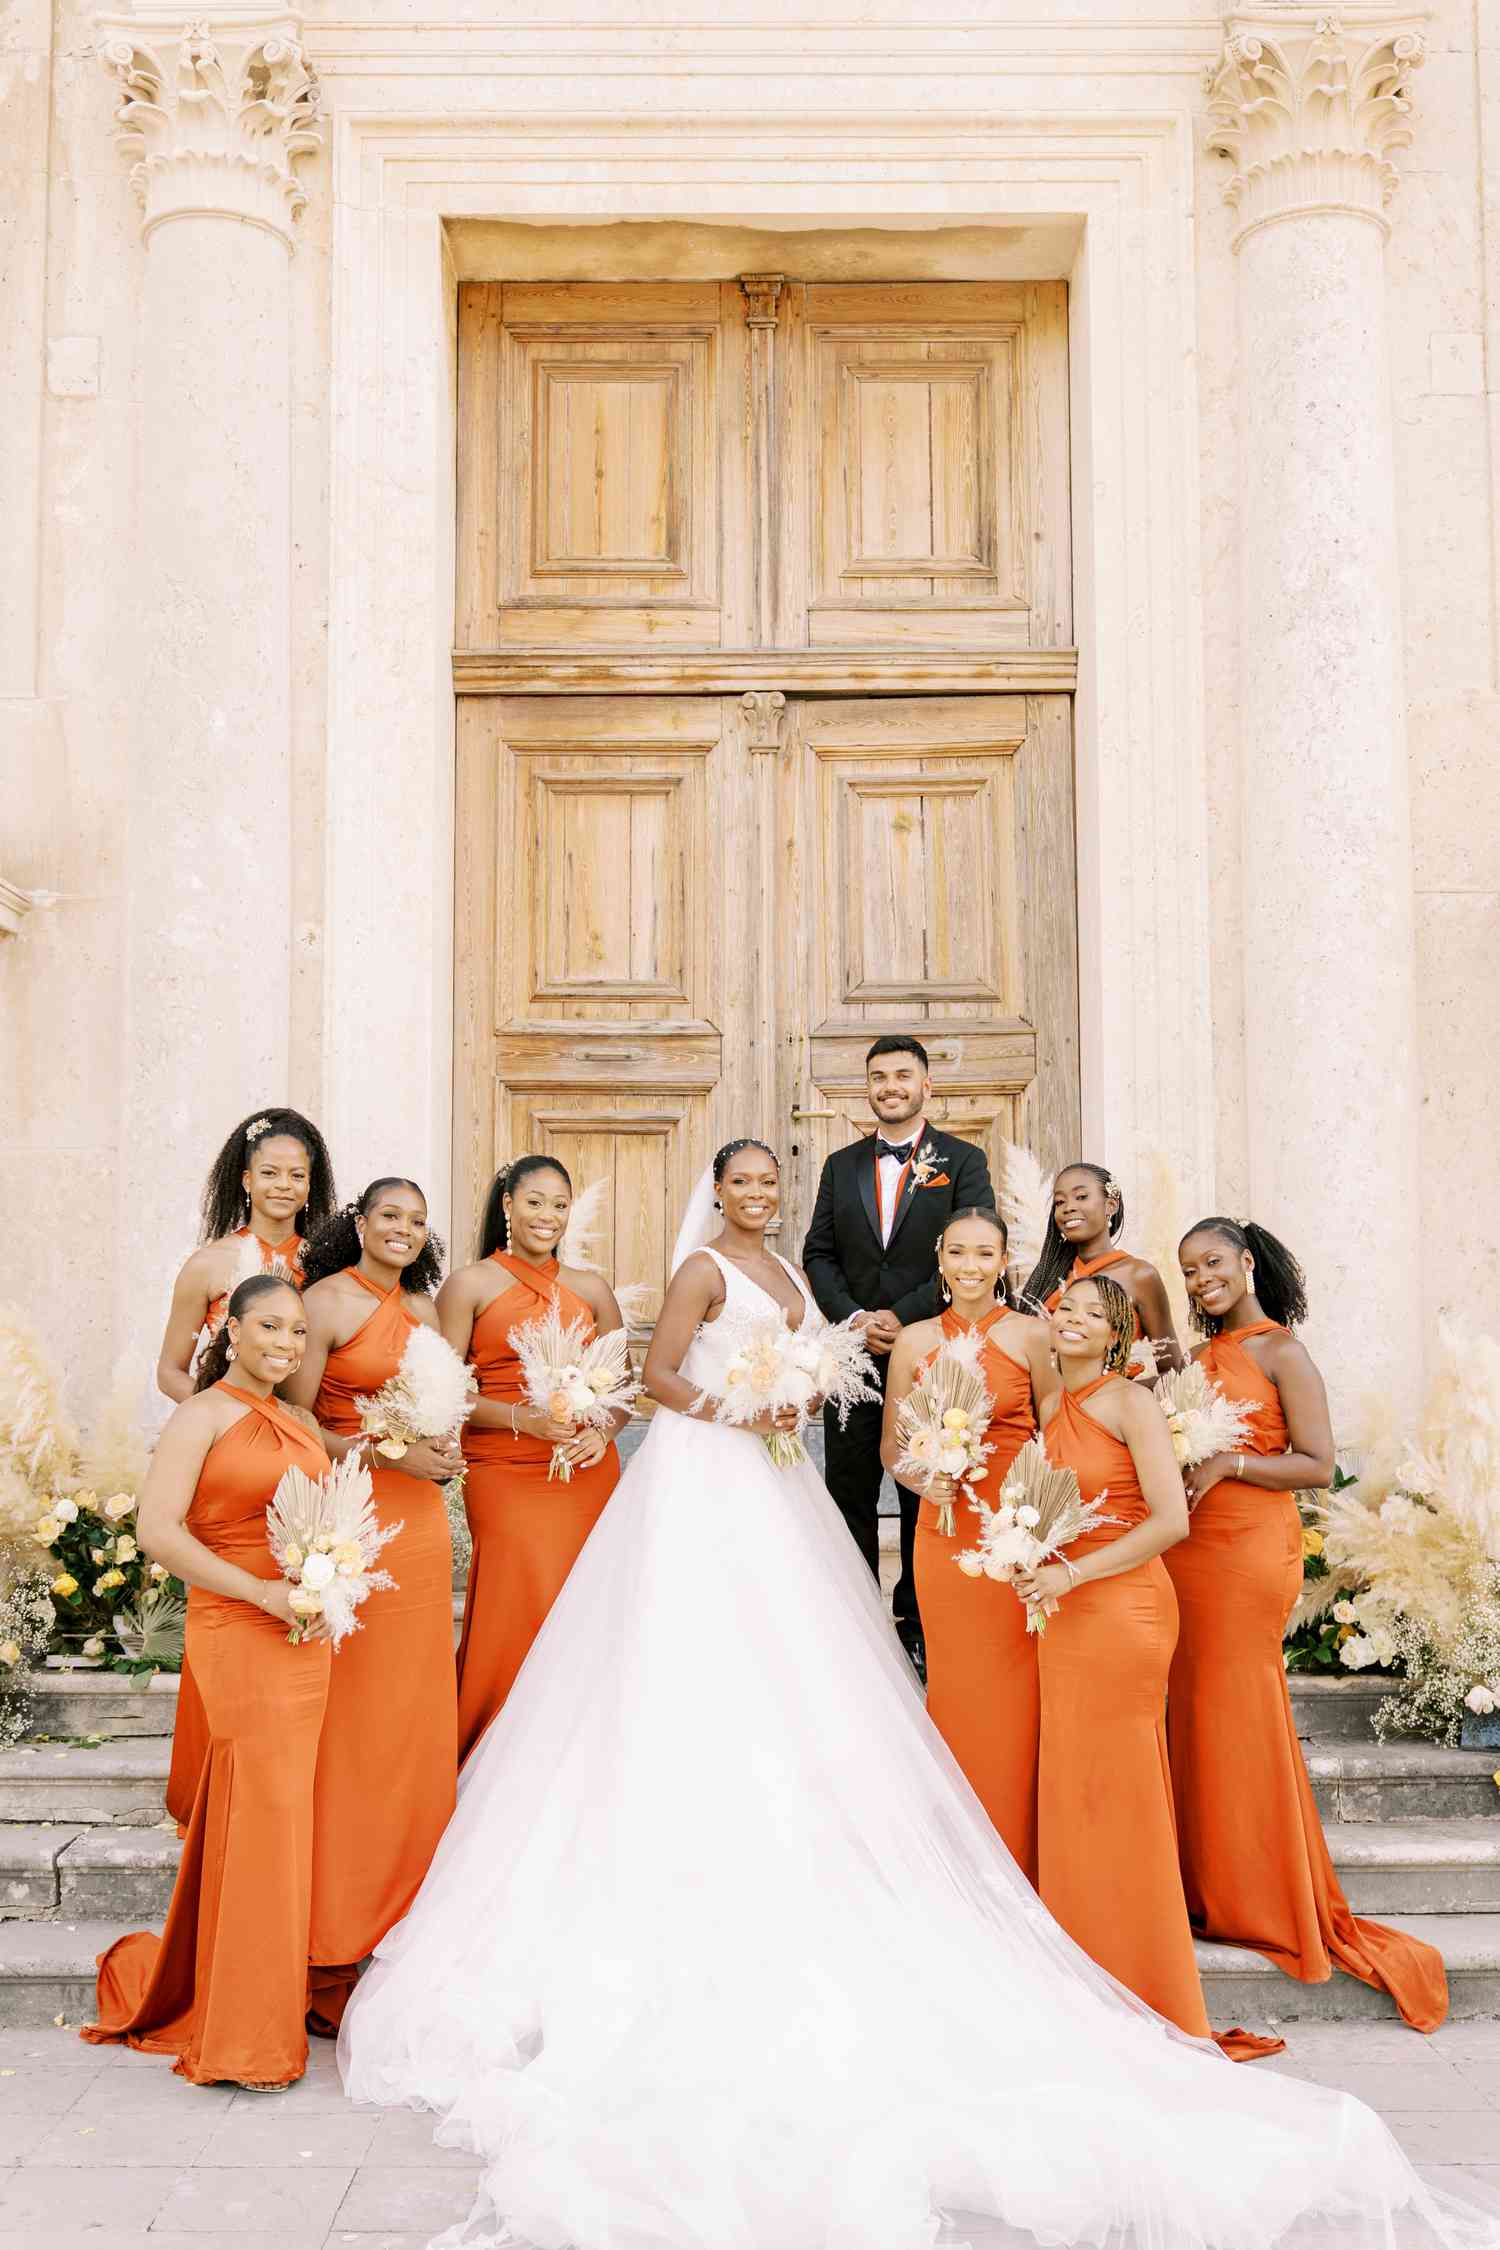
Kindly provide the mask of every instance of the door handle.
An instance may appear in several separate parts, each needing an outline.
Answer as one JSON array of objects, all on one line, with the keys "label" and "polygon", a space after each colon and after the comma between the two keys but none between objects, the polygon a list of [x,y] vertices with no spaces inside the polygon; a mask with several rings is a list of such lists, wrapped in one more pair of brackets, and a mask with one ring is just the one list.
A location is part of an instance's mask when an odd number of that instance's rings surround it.
[{"label": "door handle", "polygon": [[806,1109],[793,1107],[790,1114],[793,1121],[817,1119],[834,1119],[840,1114],[832,1109]]},{"label": "door handle", "polygon": [[646,1059],[647,1051],[643,1048],[622,1045],[608,1048],[579,1048],[574,1051],[576,1059],[583,1062],[596,1062],[610,1064],[619,1062],[626,1063],[640,1062]]}]

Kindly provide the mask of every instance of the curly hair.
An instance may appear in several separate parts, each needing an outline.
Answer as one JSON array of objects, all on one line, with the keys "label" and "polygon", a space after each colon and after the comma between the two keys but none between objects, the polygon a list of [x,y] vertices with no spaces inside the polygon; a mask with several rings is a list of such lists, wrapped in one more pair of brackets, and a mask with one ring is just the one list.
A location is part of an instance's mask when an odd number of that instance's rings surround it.
[{"label": "curly hair", "polygon": [[712,1175],[715,1187],[721,1182],[725,1169],[734,1156],[747,1149],[758,1149],[770,1159],[779,1172],[780,1160],[775,1150],[763,1140],[752,1136],[732,1140],[719,1149],[713,1158]]},{"label": "curly hair", "polygon": [[[1240,1222],[1224,1216],[1209,1216],[1188,1229],[1181,1238],[1178,1251],[1192,1235],[1205,1232],[1217,1235],[1241,1253],[1248,1252],[1254,1261],[1253,1292],[1266,1317],[1284,1327],[1294,1328],[1307,1317],[1308,1307],[1305,1277],[1299,1262],[1285,1244],[1255,1221]],[[1222,1319],[1206,1314],[1195,1300],[1190,1307],[1190,1319],[1199,1333],[1210,1337],[1221,1332]]]},{"label": "curly hair", "polygon": [[[356,1220],[367,1214],[383,1190],[393,1187],[405,1187],[425,1200],[425,1192],[416,1181],[400,1176],[383,1176],[370,1183],[356,1202],[345,1205],[305,1243],[301,1258],[305,1289],[315,1282],[358,1264],[363,1251]],[[401,1288],[405,1294],[431,1295],[441,1281],[445,1247],[441,1238],[430,1229],[423,1250],[401,1274]]]},{"label": "curly hair", "polygon": [[495,1252],[509,1248],[509,1225],[504,1206],[506,1197],[513,1194],[526,1177],[542,1171],[552,1171],[562,1178],[571,1198],[573,1191],[573,1183],[567,1168],[554,1156],[534,1153],[521,1156],[497,1172],[490,1188],[481,1221],[477,1257],[481,1261]]},{"label": "curly hair", "polygon": [[[1025,1286],[1024,1296],[1041,1303],[1069,1277],[1075,1253],[1060,1231],[1054,1214],[1049,1216],[1038,1261]],[[1067,1173],[1080,1171],[1092,1174],[1107,1195],[1116,1198],[1116,1210],[1109,1223],[1110,1240],[1117,1243],[1123,1230],[1125,1213],[1123,1197],[1112,1173],[1106,1168],[1090,1162],[1080,1161],[1062,1167],[1054,1177],[1054,1188]]]},{"label": "curly hair", "polygon": [[1121,1376],[1128,1367],[1136,1338],[1136,1311],[1133,1301],[1119,1283],[1105,1272],[1086,1277],[1086,1283],[1098,1292],[1109,1322],[1110,1338],[1104,1357],[1104,1372]]},{"label": "curly hair", "polygon": [[194,1375],[194,1392],[202,1392],[224,1379],[230,1365],[230,1339],[228,1329],[230,1319],[242,1320],[255,1301],[266,1294],[280,1290],[288,1291],[301,1302],[301,1292],[294,1283],[283,1275],[261,1273],[249,1277],[240,1283],[230,1296],[223,1321],[199,1358]]},{"label": "curly hair", "polygon": [[250,1201],[242,1183],[255,1147],[266,1138],[287,1137],[299,1141],[307,1154],[309,1174],[308,1198],[293,1220],[296,1233],[305,1237],[326,1223],[335,1212],[336,1196],[333,1172],[326,1144],[319,1130],[303,1114],[286,1107],[270,1107],[252,1113],[234,1128],[212,1164],[202,1195],[200,1241],[207,1243],[231,1234],[250,1221]]},{"label": "curly hair", "polygon": [[[993,1207],[970,1205],[956,1210],[949,1216],[938,1239],[938,1249],[942,1247],[951,1228],[960,1221],[981,1220],[993,1228],[1000,1236],[1002,1248],[1002,1268],[995,1292],[998,1301],[1014,1310],[1014,1300],[1003,1260],[1008,1248],[1008,1229],[1004,1219]],[[939,1277],[939,1288],[947,1302],[946,1285]]]}]

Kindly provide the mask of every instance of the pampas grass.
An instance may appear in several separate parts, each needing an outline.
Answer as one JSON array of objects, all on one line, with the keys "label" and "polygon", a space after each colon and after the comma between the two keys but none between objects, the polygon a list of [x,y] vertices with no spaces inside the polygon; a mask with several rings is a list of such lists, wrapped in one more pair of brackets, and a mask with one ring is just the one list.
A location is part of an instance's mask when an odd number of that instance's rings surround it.
[{"label": "pampas grass", "polygon": [[[603,1274],[601,1256],[607,1230],[609,1181],[602,1178],[583,1188],[575,1197],[557,1254],[560,1265]],[[659,1308],[659,1293],[644,1281],[614,1284],[614,1293],[627,1329],[637,1333],[652,1323]]]},{"label": "pampas grass", "polygon": [[1023,1281],[1037,1266],[1052,1209],[1053,1181],[1030,1150],[1006,1139],[1003,1144],[1003,1164],[998,1207],[1007,1229],[1007,1263],[1012,1274],[1019,1274]]},{"label": "pampas grass", "polygon": [[76,1430],[64,1412],[61,1391],[35,1331],[14,1306],[0,1306],[0,1459],[8,1460],[38,1492],[68,1476],[73,1470],[78,1443]]},{"label": "pampas grass", "polygon": [[103,1408],[84,1443],[78,1463],[78,1473],[85,1486],[101,1494],[125,1492],[138,1497],[144,1483],[150,1455],[139,1423],[135,1376],[129,1358],[122,1358],[117,1364],[111,1388]]},{"label": "pampas grass", "polygon": [[375,1451],[391,1460],[401,1459],[414,1442],[454,1438],[477,1398],[477,1377],[437,1330],[421,1322],[410,1330],[398,1367],[374,1395],[355,1398],[364,1432],[375,1440]]},{"label": "pampas grass", "polygon": [[1177,1252],[1185,1226],[1193,1221],[1184,1219],[1177,1174],[1163,1150],[1149,1146],[1138,1152],[1139,1222],[1131,1230],[1140,1255],[1156,1268],[1166,1292],[1174,1330],[1180,1340],[1190,1333],[1189,1311]]}]

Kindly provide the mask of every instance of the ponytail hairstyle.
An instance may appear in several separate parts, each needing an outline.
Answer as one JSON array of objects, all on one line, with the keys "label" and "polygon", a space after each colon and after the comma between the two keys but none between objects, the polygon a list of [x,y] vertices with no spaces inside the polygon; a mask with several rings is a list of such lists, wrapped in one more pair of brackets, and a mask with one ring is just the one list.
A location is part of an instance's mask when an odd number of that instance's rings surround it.
[{"label": "ponytail hairstyle", "polygon": [[574,1184],[565,1166],[554,1156],[534,1153],[522,1156],[497,1172],[488,1194],[481,1222],[477,1258],[482,1260],[509,1247],[509,1224],[504,1206],[506,1195],[512,1195],[527,1176],[540,1171],[552,1171],[562,1178],[571,1197]]},{"label": "ponytail hairstyle", "polygon": [[[1054,1213],[1049,1213],[1040,1256],[1026,1284],[1024,1295],[1042,1305],[1050,1294],[1068,1279],[1075,1253],[1058,1228]],[[1125,1209],[1122,1195],[1115,1177],[1105,1168],[1089,1162],[1079,1161],[1061,1167],[1054,1177],[1053,1187],[1067,1172],[1081,1171],[1091,1174],[1103,1187],[1106,1197],[1115,1197],[1116,1209],[1109,1222],[1110,1242],[1118,1242],[1124,1227]]]},{"label": "ponytail hairstyle", "polygon": [[309,1173],[308,1198],[293,1220],[295,1231],[305,1237],[327,1223],[335,1211],[336,1193],[329,1154],[321,1133],[304,1115],[290,1108],[274,1107],[253,1113],[234,1128],[214,1161],[205,1184],[201,1205],[201,1241],[206,1243],[231,1234],[249,1222],[251,1205],[242,1181],[256,1146],[265,1138],[288,1137],[297,1140],[306,1151]]},{"label": "ponytail hairstyle", "polygon": [[1105,1272],[1086,1277],[1086,1283],[1098,1291],[1109,1321],[1110,1339],[1104,1358],[1104,1373],[1122,1376],[1128,1368],[1136,1340],[1136,1310],[1133,1301],[1121,1285]]},{"label": "ponytail hairstyle", "polygon": [[[1000,1237],[1002,1246],[1002,1266],[995,1293],[996,1301],[1014,1310],[1015,1304],[1003,1255],[1008,1252],[1008,1230],[1005,1220],[995,1208],[988,1206],[970,1205],[952,1211],[938,1238],[938,1249],[942,1247],[948,1232],[958,1221],[981,1220],[993,1227]],[[947,1286],[939,1275],[939,1289],[945,1304],[951,1301]]]},{"label": "ponytail hairstyle", "polygon": [[[384,1189],[403,1186],[426,1199],[418,1182],[402,1176],[383,1176],[371,1182],[360,1197],[332,1216],[306,1243],[301,1255],[305,1289],[330,1275],[357,1265],[363,1253],[356,1221],[368,1213]],[[442,1277],[444,1243],[430,1228],[419,1256],[401,1273],[401,1287],[404,1294],[431,1295]]]},{"label": "ponytail hairstyle", "polygon": [[[1279,1239],[1253,1221],[1240,1222],[1222,1215],[1206,1217],[1184,1232],[1178,1250],[1193,1235],[1206,1232],[1219,1236],[1237,1251],[1250,1254],[1255,1270],[1249,1285],[1267,1318],[1291,1330],[1306,1319],[1308,1310],[1305,1276],[1299,1262]],[[1220,1333],[1223,1320],[1205,1313],[1195,1300],[1189,1308],[1193,1327],[1206,1337]]]},{"label": "ponytail hairstyle", "polygon": [[780,1173],[780,1160],[775,1150],[764,1140],[751,1136],[734,1139],[723,1145],[715,1154],[712,1165],[712,1176],[715,1187],[719,1185],[726,1169],[733,1157],[746,1149],[756,1149],[768,1156]]},{"label": "ponytail hairstyle", "polygon": [[241,1320],[260,1297],[275,1291],[288,1291],[301,1302],[301,1291],[286,1275],[262,1272],[248,1277],[235,1288],[228,1301],[224,1318],[211,1340],[200,1356],[194,1374],[194,1391],[199,1394],[224,1379],[230,1367],[229,1319]]}]

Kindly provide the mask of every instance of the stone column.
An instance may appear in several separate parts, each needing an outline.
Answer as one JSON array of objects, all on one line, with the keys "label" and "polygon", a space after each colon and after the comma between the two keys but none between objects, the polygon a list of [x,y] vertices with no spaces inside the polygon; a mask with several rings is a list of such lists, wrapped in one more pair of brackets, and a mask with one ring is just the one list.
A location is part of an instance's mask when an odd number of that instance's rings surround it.
[{"label": "stone column", "polygon": [[1222,58],[1210,70],[1211,150],[1232,160],[1240,318],[1245,973],[1250,1212],[1287,1240],[1306,1265],[1314,1311],[1307,1339],[1328,1374],[1338,1433],[1354,1438],[1369,1393],[1408,1404],[1420,1378],[1416,1064],[1409,806],[1383,257],[1396,151],[1408,142],[1406,81],[1424,57],[1418,17],[1362,9],[1346,29],[1335,13],[1294,7],[1226,17]]},{"label": "stone column", "polygon": [[318,86],[307,70],[296,23],[190,24],[174,38],[113,19],[100,24],[100,59],[120,90],[116,129],[142,206],[145,250],[140,316],[139,606],[134,621],[138,692],[127,852],[129,898],[118,1259],[136,1307],[128,1342],[138,1352],[171,1269],[193,1240],[195,1197],[211,1157],[239,1115],[287,1097],[290,990],[290,258],[303,195],[293,163],[317,145]]}]

